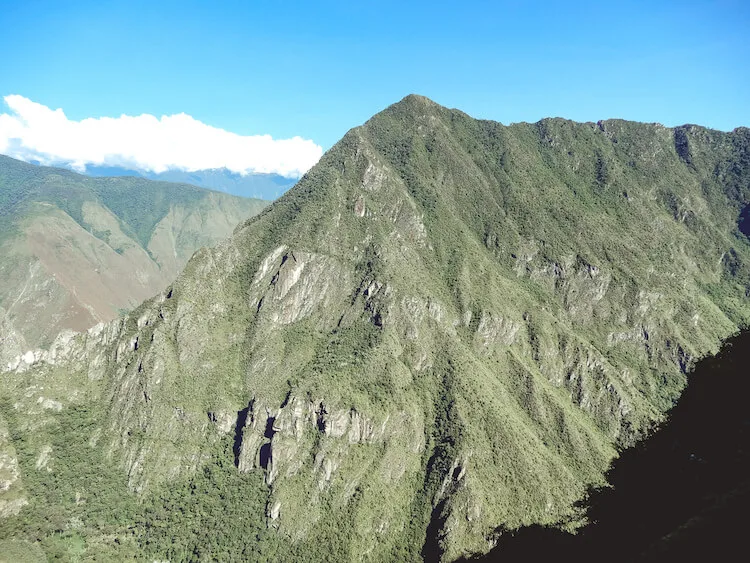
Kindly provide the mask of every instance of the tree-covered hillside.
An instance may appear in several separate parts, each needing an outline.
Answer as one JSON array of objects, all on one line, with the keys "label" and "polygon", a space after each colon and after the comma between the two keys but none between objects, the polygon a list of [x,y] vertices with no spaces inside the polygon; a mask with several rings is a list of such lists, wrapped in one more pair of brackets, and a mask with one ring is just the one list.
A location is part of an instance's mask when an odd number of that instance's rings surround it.
[{"label": "tree-covered hillside", "polygon": [[9,505],[1,533],[48,553],[75,553],[81,560],[131,556],[173,560],[449,560],[490,551],[504,531],[535,524],[574,528],[584,522],[576,504],[591,486],[601,485],[616,451],[641,441],[680,395],[693,361],[712,352],[749,320],[750,243],[737,225],[750,197],[750,131],[724,133],[695,126],[675,128],[615,120],[584,124],[558,119],[508,126],[476,119],[411,95],[348,133],[283,197],[241,226],[226,243],[196,253],[175,283],[116,322],[61,343],[48,353],[3,375],[6,476]]},{"label": "tree-covered hillside", "polygon": [[607,474],[610,485],[591,491],[581,504],[586,511],[589,523],[573,535],[549,528],[534,527],[505,534],[491,553],[476,559],[483,561],[521,561],[575,560],[582,563],[609,562],[710,561],[731,561],[744,550],[745,532],[749,519],[746,508],[750,492],[750,414],[744,404],[750,388],[747,368],[750,357],[750,331],[745,332],[725,342],[719,354],[699,361],[689,376],[689,386],[656,432],[635,447],[622,452]]}]

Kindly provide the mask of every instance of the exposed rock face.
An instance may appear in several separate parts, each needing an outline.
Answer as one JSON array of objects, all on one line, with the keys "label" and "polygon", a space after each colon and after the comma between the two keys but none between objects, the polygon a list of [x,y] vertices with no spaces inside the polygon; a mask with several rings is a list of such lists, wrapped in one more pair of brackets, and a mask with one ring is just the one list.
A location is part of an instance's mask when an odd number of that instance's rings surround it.
[{"label": "exposed rock face", "polygon": [[23,337],[14,327],[7,317],[5,310],[0,307],[0,366],[5,366],[13,362],[28,350],[28,345]]},{"label": "exposed rock face", "polygon": [[[234,462],[241,473],[261,472],[268,491],[264,505],[252,506],[288,544],[337,538],[351,554],[388,559],[402,546],[423,542],[445,560],[491,548],[501,530],[531,523],[554,524],[575,516],[573,505],[589,483],[599,482],[618,445],[631,445],[658,421],[682,388],[690,361],[715,349],[721,340],[750,319],[746,295],[750,246],[737,230],[737,214],[748,198],[748,175],[723,180],[714,173],[745,150],[735,134],[688,130],[693,169],[686,168],[669,129],[616,121],[594,125],[553,120],[510,127],[476,120],[412,96],[347,134],[297,186],[256,219],[243,224],[226,243],[197,253],[174,284],[124,318],[63,341],[50,351],[19,360],[4,377],[16,410],[39,425],[55,416],[54,400],[63,408],[86,401],[107,406],[97,444],[126,472],[131,490],[146,494],[213,462],[206,447],[234,431]],[[672,200],[703,210],[687,219],[674,218]],[[330,535],[345,512],[348,533]],[[736,256],[730,269],[723,263],[730,250]],[[671,170],[662,186],[652,178]]]},{"label": "exposed rock face", "polygon": [[24,506],[28,504],[28,500],[25,494],[20,478],[20,471],[15,450],[11,442],[6,421],[0,416],[0,518],[5,518],[19,513]]},{"label": "exposed rock face", "polygon": [[[265,304],[266,311],[271,310],[271,323],[282,325],[290,324],[307,316],[316,308],[330,306],[335,296],[348,289],[345,277],[347,273],[336,261],[326,256],[297,251],[296,255],[283,246],[278,248],[264,260],[264,266],[257,272],[253,282],[253,289],[259,290],[261,296],[257,301],[256,307],[259,314]],[[266,262],[273,262],[280,257],[280,262],[277,267],[267,271]]]}]

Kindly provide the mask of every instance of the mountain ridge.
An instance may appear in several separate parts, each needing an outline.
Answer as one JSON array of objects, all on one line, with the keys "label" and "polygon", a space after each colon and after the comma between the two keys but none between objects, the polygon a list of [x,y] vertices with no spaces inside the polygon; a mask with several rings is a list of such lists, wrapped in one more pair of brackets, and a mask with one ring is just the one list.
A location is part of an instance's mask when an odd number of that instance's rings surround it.
[{"label": "mountain ridge", "polygon": [[160,173],[140,171],[126,168],[88,166],[85,174],[91,176],[131,176],[142,177],[153,180],[185,183],[238,196],[271,200],[276,199],[294,184],[297,180],[271,173],[249,173],[244,176],[224,168],[207,169],[191,171],[169,170]]},{"label": "mountain ridge", "polygon": [[176,276],[193,251],[203,244],[210,244],[230,233],[236,222],[261,209],[265,204],[259,201],[245,200],[187,185],[168,184],[134,179],[89,178],[64,169],[40,167],[2,156],[0,162],[0,245],[4,259],[0,265],[0,307],[4,308],[3,321],[16,328],[5,330],[0,360],[4,363],[34,347],[48,346],[60,330],[84,330],[101,321],[110,320],[122,310],[130,308],[160,290]]},{"label": "mountain ridge", "polygon": [[[748,135],[690,128],[676,130],[628,122],[589,124],[557,121],[508,126],[476,119],[417,97],[408,97],[348,132],[291,190],[257,216],[239,225],[229,241],[195,254],[174,284],[124,319],[62,345],[57,353],[22,367],[26,381],[9,384],[8,396],[31,395],[16,408],[14,432],[49,427],[57,415],[35,405],[34,381],[47,381],[43,397],[66,405],[81,404],[73,390],[88,394],[87,405],[107,404],[106,412],[95,415],[106,457],[126,475],[129,489],[157,502],[149,522],[170,521],[171,548],[153,524],[148,525],[146,553],[180,559],[197,549],[216,557],[249,556],[416,559],[432,553],[446,560],[490,550],[501,530],[535,523],[574,527],[581,522],[573,505],[590,485],[600,483],[617,447],[635,443],[661,418],[685,385],[685,372],[696,358],[717,350],[720,341],[748,323],[747,287],[750,246],[738,229],[738,217],[748,202]],[[186,533],[186,523],[158,508],[176,502],[168,493],[183,485],[204,487],[199,466],[216,478],[245,480],[254,500],[243,508],[227,503],[223,512],[262,519],[243,533],[258,535],[255,544],[226,533],[222,543]],[[23,445],[36,455],[48,444],[43,430]],[[87,540],[100,547],[95,530]]]}]

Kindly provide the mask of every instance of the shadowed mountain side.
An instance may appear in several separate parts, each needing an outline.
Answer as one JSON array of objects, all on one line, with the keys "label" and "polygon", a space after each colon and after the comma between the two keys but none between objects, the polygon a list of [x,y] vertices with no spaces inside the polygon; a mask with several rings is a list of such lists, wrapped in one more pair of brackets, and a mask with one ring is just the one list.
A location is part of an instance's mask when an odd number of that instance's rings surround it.
[{"label": "shadowed mountain side", "polygon": [[750,331],[729,340],[718,355],[699,362],[689,377],[689,386],[663,425],[643,443],[620,454],[607,475],[611,488],[593,490],[583,507],[592,523],[572,535],[555,529],[536,526],[505,533],[492,553],[470,561],[547,561],[551,558],[581,562],[615,561],[730,561],[745,548],[747,527],[750,522],[747,506],[750,499],[750,411],[746,405],[750,393]]}]

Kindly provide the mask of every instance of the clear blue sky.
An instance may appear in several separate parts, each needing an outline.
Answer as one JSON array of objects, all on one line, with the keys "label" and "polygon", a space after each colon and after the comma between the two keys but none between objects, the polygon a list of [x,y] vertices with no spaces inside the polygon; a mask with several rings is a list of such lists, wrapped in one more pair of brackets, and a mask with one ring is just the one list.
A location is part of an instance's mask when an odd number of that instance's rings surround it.
[{"label": "clear blue sky", "polygon": [[329,148],[344,132],[410,92],[419,93],[475,116],[508,123],[557,116],[586,121],[615,117],[675,125],[690,122],[726,130],[750,123],[750,2],[729,0],[709,2],[547,2],[438,2],[344,1],[144,2],[0,0],[0,50],[5,55],[0,70],[0,96],[16,93],[53,108],[61,107],[71,119],[146,113],[158,115],[185,112],[206,123],[242,134],[268,133],[276,137],[303,136]]}]

